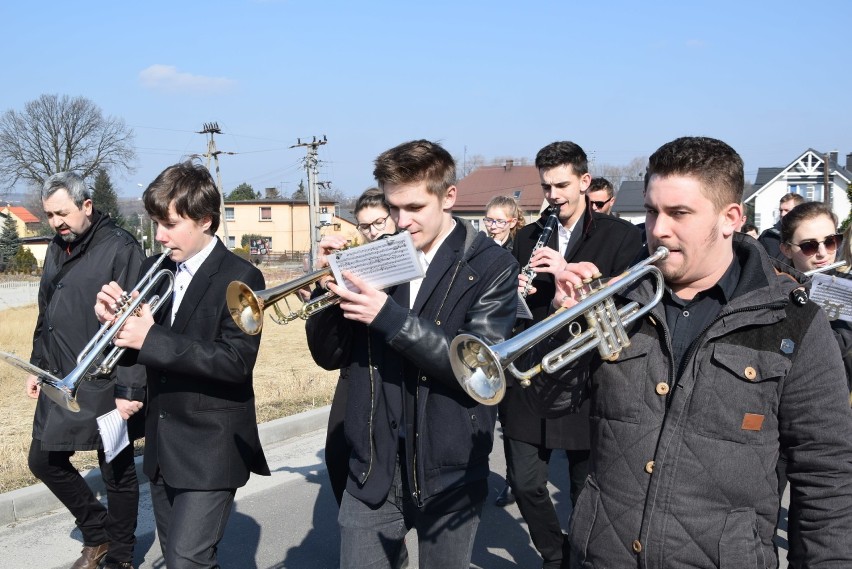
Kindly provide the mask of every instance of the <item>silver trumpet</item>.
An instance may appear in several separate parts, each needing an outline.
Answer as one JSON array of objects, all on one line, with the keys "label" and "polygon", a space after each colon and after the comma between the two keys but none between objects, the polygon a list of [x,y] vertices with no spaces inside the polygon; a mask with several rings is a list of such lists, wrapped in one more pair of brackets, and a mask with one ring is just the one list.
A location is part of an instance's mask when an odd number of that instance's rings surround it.
[{"label": "silver trumpet", "polygon": [[822,273],[827,271],[845,266],[847,264],[845,260],[841,260],[831,264],[815,269],[810,270],[803,273],[804,275],[809,276],[816,274]]},{"label": "silver trumpet", "polygon": [[[664,290],[664,281],[661,271],[653,264],[666,258],[670,252],[664,247],[659,247],[651,256],[626,270],[623,274],[606,284],[594,289],[588,280],[580,288],[580,302],[572,307],[558,312],[514,337],[503,342],[490,346],[476,336],[462,333],[451,342],[450,359],[456,378],[464,390],[477,402],[487,405],[496,405],[505,395],[506,384],[505,369],[518,379],[521,386],[529,387],[531,379],[543,371],[551,375],[597,347],[602,359],[614,361],[630,343],[626,327],[646,314],[661,300]],[[519,371],[512,363],[521,355],[565,326],[569,326],[572,339],[543,357],[541,362],[526,371]],[[632,301],[618,310],[612,298],[615,294],[648,275],[655,279],[656,291],[652,300],[644,306]],[[585,332],[577,321],[582,315],[588,326]]]},{"label": "silver trumpet", "polygon": [[[83,349],[78,356],[77,365],[68,375],[61,379],[11,354],[0,352],[0,359],[38,378],[43,393],[61,407],[73,412],[79,412],[80,407],[75,397],[80,384],[85,378],[110,374],[126,349],[113,346],[113,339],[130,317],[138,315],[141,304],[148,302],[152,313],[156,312],[170,296],[174,286],[174,274],[166,269],[158,270],[163,261],[169,256],[171,249],[167,248],[136,285],[131,293],[123,292],[116,311],[116,318],[111,322],[104,323],[96,334]],[[146,301],[148,295],[160,285],[162,278],[168,281],[167,289],[162,296],[157,295]],[[133,299],[133,292],[139,292],[137,296]],[[109,352],[102,356],[110,348]]]}]

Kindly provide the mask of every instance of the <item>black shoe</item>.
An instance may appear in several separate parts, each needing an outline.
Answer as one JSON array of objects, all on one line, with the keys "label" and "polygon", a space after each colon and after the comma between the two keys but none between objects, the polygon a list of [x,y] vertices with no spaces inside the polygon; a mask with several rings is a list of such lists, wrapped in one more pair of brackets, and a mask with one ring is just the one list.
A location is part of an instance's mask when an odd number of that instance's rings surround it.
[{"label": "black shoe", "polygon": [[511,504],[515,503],[516,499],[510,487],[507,483],[504,488],[499,494],[495,501],[495,505],[499,507],[504,507]]}]

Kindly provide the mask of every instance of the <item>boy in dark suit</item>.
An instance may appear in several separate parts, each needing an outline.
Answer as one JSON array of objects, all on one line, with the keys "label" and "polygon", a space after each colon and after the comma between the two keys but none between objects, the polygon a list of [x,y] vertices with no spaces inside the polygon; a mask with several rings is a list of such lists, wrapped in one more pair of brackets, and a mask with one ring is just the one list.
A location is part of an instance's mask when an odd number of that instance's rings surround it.
[{"label": "boy in dark suit", "polygon": [[[143,200],[148,214],[157,222],[156,241],[171,249],[170,258],[162,265],[176,274],[173,295],[153,317],[146,303],[139,318],[130,318],[116,336],[115,345],[133,349],[136,363],[147,367],[147,408],[144,472],[149,477],[158,534],[166,565],[169,569],[217,567],[216,548],[223,535],[237,489],[245,484],[251,472],[270,475],[258,437],[252,376],[261,337],[244,334],[233,321],[226,304],[226,288],[231,281],[239,280],[256,290],[264,289],[264,277],[252,264],[229,252],[214,235],[220,220],[220,195],[209,172],[202,166],[187,162],[166,168],[143,193]],[[140,385],[116,385],[117,406],[126,418],[142,409]],[[109,320],[121,291],[117,283],[110,283],[99,292],[96,310],[100,320]],[[156,260],[152,257],[143,264],[142,273]]]}]

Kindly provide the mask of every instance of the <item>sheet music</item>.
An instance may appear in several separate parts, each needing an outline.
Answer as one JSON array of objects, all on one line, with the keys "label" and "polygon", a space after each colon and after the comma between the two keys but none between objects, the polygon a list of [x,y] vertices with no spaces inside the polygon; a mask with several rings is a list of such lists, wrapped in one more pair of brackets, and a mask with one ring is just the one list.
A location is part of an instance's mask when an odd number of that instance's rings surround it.
[{"label": "sheet music", "polygon": [[101,438],[103,442],[105,457],[106,462],[110,463],[116,455],[129,445],[128,429],[127,422],[121,416],[117,408],[98,417],[97,422]]},{"label": "sheet music", "polygon": [[408,231],[353,248],[340,251],[328,256],[330,267],[337,283],[342,283],[347,289],[356,292],[360,291],[351,282],[342,278],[341,272],[347,269],[377,289],[382,289],[423,277],[424,271]]},{"label": "sheet music", "polygon": [[834,320],[838,319],[846,321],[852,321],[852,280],[820,273],[812,275],[812,283],[809,298],[824,309],[829,319]]}]

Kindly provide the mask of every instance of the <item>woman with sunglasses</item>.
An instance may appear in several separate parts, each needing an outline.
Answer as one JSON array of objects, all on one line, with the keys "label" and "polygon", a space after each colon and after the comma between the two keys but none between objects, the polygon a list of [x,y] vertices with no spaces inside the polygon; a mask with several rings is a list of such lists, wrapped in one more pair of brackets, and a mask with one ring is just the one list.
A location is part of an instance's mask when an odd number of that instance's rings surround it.
[{"label": "woman with sunglasses", "polygon": [[844,237],[837,232],[837,217],[823,202],[806,202],[795,207],[781,219],[781,251],[791,262],[790,264],[800,271],[804,272],[821,269],[835,262],[835,258]]},{"label": "woman with sunglasses", "polygon": [[486,232],[496,243],[509,251],[513,248],[515,235],[525,224],[524,216],[516,200],[510,196],[494,196],[486,206],[486,214],[483,220]]},{"label": "woman with sunglasses", "polygon": [[[781,219],[780,236],[780,250],[789,259],[792,266],[799,271],[804,272],[820,269],[834,263],[843,241],[843,236],[837,232],[837,217],[823,202],[805,202],[793,208]],[[847,322],[838,319],[830,323],[841,350],[847,375],[847,382],[852,391],[852,326]],[[779,495],[782,495],[787,482],[786,476],[787,458],[782,455],[779,459],[777,470],[779,486]],[[822,272],[828,275],[835,275],[841,278],[852,278],[852,275],[837,272],[834,268]]]}]

